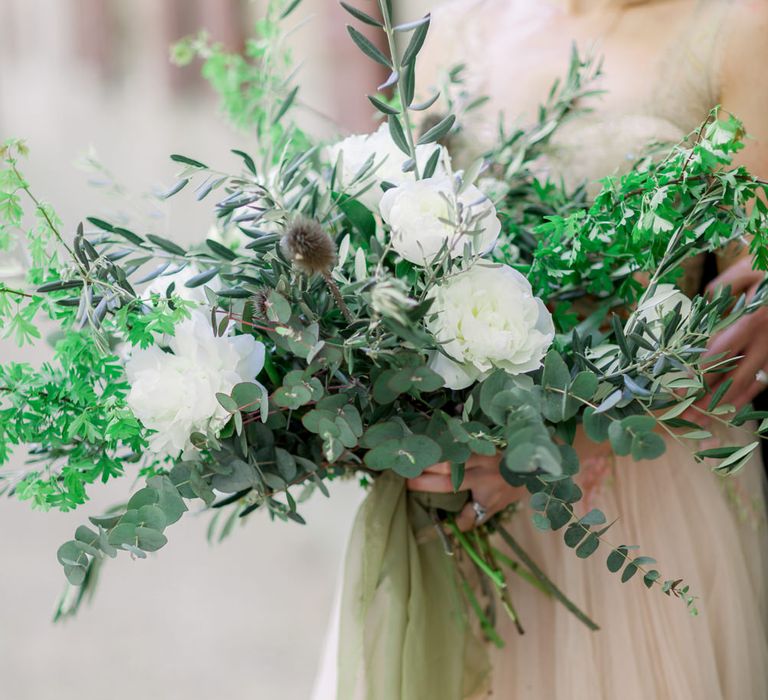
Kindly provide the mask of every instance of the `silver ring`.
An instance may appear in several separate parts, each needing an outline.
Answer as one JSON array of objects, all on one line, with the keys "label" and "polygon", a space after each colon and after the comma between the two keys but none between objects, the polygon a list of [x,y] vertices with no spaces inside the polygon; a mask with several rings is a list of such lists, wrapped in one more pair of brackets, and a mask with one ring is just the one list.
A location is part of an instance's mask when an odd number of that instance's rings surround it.
[{"label": "silver ring", "polygon": [[764,369],[760,369],[755,376],[756,381],[761,384],[768,386],[768,373]]},{"label": "silver ring", "polygon": [[483,522],[486,518],[488,514],[487,509],[483,505],[476,501],[472,501],[472,507],[474,511],[475,515],[475,524],[479,524]]}]

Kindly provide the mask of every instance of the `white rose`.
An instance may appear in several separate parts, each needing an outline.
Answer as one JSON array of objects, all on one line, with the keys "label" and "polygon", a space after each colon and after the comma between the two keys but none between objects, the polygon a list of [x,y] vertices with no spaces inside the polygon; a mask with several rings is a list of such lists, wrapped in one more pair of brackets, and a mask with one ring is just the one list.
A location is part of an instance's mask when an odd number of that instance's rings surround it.
[{"label": "white rose", "polygon": [[[453,180],[449,177],[436,177],[407,183],[387,191],[382,198],[380,208],[382,219],[390,226],[392,233],[392,246],[403,258],[417,264],[426,266],[432,262],[446,242],[452,258],[460,256],[464,253],[466,243],[471,241],[473,253],[483,255],[494,247],[502,228],[493,203],[475,186],[469,186],[457,197],[454,191]],[[462,210],[463,226],[457,224],[459,206]]]},{"label": "white rose", "polygon": [[427,327],[439,343],[443,352],[434,352],[430,366],[443,377],[448,388],[461,389],[484,377],[495,368],[501,368],[514,376],[538,369],[554,338],[555,330],[551,316],[541,300],[533,296],[531,285],[523,275],[508,266],[479,263],[431,290],[430,295],[434,302],[427,320]]},{"label": "white rose", "polygon": [[215,398],[218,392],[229,394],[235,385],[242,382],[253,382],[264,365],[265,346],[249,335],[216,337],[213,333],[209,318],[201,312],[195,310],[190,318],[177,325],[174,336],[168,340],[173,355],[156,346],[135,350],[126,364],[126,374],[131,387],[127,400],[129,407],[146,428],[156,431],[150,438],[150,450],[157,455],[176,457],[183,452],[188,453],[194,450],[189,437],[194,432],[206,433],[209,429],[218,433],[230,416]]},{"label": "white rose", "polygon": [[[397,146],[390,135],[388,126],[385,122],[375,133],[364,135],[353,135],[329,147],[328,158],[331,164],[337,163],[340,154],[342,158],[342,167],[339,175],[341,187],[353,194],[367,186],[371,185],[358,199],[370,209],[376,211],[383,194],[380,186],[383,181],[396,185],[415,180],[414,172],[403,172],[403,165],[410,159]],[[450,172],[450,165],[447,153],[443,147],[436,144],[416,146],[417,165],[422,170],[437,149],[440,153],[440,159],[435,174],[446,175]],[[354,179],[373,156],[373,164],[366,176],[359,181]]]}]

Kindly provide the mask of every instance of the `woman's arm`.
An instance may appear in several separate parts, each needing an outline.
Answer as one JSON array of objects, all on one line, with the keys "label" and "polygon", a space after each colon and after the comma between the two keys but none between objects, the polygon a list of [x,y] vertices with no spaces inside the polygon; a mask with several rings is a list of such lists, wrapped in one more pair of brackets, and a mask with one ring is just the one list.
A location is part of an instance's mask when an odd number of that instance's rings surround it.
[{"label": "woman's arm", "polygon": [[[768,178],[768,0],[743,0],[735,3],[728,19],[722,57],[721,78],[721,107],[742,120],[750,137],[744,149],[737,155],[736,164],[746,166],[754,176]],[[768,370],[768,309],[763,309],[742,319],[712,340],[709,355],[724,353],[742,357],[737,368],[727,375],[718,375],[711,387],[714,391],[724,380],[733,379],[733,383],[723,399],[739,408],[751,401],[767,387],[755,377],[760,370]],[[763,271],[753,271],[751,257],[746,257],[733,264],[711,283],[710,290],[722,286],[730,285],[734,293],[752,295],[764,277]]]}]

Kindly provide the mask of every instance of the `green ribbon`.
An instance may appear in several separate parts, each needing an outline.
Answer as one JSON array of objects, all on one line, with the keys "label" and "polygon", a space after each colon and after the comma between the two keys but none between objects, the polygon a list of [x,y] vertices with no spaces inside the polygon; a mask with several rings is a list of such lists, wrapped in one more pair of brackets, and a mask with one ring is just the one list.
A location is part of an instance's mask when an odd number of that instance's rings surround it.
[{"label": "green ribbon", "polygon": [[357,515],[347,555],[340,622],[338,700],[465,700],[487,691],[490,675],[490,666],[485,646],[472,629],[461,590],[455,559],[447,555],[439,538],[418,536],[432,526],[431,507],[458,512],[466,501],[467,495],[415,495],[407,490],[403,479],[390,472],[379,476]]}]

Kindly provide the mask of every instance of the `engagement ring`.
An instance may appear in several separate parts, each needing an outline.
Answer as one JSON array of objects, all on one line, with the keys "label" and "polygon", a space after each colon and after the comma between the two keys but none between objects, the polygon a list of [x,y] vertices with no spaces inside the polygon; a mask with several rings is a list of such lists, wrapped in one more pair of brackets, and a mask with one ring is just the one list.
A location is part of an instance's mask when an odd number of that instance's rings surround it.
[{"label": "engagement ring", "polygon": [[475,513],[475,523],[478,524],[482,523],[485,519],[488,513],[487,509],[483,505],[476,501],[472,501],[472,507]]}]

